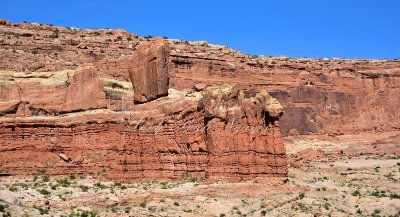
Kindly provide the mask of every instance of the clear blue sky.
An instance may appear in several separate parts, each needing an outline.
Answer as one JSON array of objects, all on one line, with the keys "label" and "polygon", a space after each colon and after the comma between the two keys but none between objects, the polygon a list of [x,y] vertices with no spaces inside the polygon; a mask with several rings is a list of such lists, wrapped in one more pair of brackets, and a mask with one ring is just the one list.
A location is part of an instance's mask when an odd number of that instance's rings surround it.
[{"label": "clear blue sky", "polygon": [[49,23],[60,26],[98,28],[121,28],[140,35],[166,36],[170,38],[177,38],[187,40],[205,40],[211,43],[225,45],[249,54],[266,55],[285,55],[291,57],[332,57],[355,58],[400,58],[400,0],[289,0],[229,1],[207,0],[200,1],[190,0],[154,0],[128,1],[116,0],[112,1],[78,0],[59,1],[55,0],[0,0],[0,17],[16,22],[26,21],[31,22]]}]

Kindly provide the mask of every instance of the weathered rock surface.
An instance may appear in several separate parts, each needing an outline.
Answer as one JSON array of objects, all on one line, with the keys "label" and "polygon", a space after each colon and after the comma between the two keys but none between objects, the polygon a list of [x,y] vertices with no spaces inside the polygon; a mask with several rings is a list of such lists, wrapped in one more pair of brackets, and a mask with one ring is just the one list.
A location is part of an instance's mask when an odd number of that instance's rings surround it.
[{"label": "weathered rock surface", "polygon": [[284,108],[285,113],[280,122],[283,135],[312,134],[327,134],[334,135],[352,133],[398,130],[400,126],[400,117],[397,111],[400,106],[400,98],[395,96],[400,94],[399,76],[400,60],[368,60],[346,59],[318,59],[302,58],[268,57],[263,56],[255,57],[248,56],[223,46],[218,46],[205,43],[189,42],[171,40],[170,68],[170,86],[179,89],[191,88],[194,84],[212,84],[221,81],[236,82],[249,95],[253,95],[262,90],[267,90],[273,97],[277,98]]},{"label": "weathered rock surface", "polygon": [[[222,176],[229,176],[229,174],[239,174],[237,175],[249,174],[256,176],[263,174],[270,173],[278,175],[287,173],[286,152],[281,137],[278,121],[283,108],[266,93],[260,93],[253,97],[246,99],[243,93],[237,84],[218,84],[220,85],[206,87],[203,93],[204,97],[202,101],[205,113],[206,135],[206,142],[209,152],[209,162],[208,169],[210,173]],[[275,113],[274,109],[270,110],[270,104],[274,104],[282,109],[277,116],[272,116],[268,114]]]},{"label": "weathered rock surface", "polygon": [[157,39],[152,41],[143,43],[137,47],[137,51],[133,58],[133,67],[131,71],[130,76],[132,83],[134,87],[134,102],[142,103],[159,98],[168,94],[168,67],[169,45],[165,40]]},{"label": "weathered rock surface", "polygon": [[[96,173],[105,169],[109,178],[129,181],[137,179],[160,179],[176,177],[187,171],[197,177],[236,178],[242,179],[258,176],[286,176],[287,164],[281,137],[281,129],[283,135],[312,134],[327,134],[334,135],[350,133],[400,130],[400,87],[400,60],[362,60],[290,58],[280,57],[248,56],[223,46],[211,45],[205,42],[189,42],[177,40],[145,39],[121,30],[86,30],[25,23],[16,24],[0,19],[0,145],[0,171],[12,174],[34,173],[40,168],[49,168],[49,174]],[[238,85],[218,83],[222,81]]]},{"label": "weathered rock surface", "polygon": [[0,114],[11,116],[36,116],[40,114],[54,114],[78,111],[83,111],[91,109],[106,108],[105,96],[103,83],[92,66],[83,66],[74,70],[55,72],[31,73],[0,71]]},{"label": "weathered rock surface", "polygon": [[[108,178],[126,181],[145,179],[166,179],[181,176],[185,171],[196,177],[232,179],[244,179],[252,177],[287,176],[287,165],[285,151],[280,134],[278,117],[269,117],[263,103],[259,105],[264,112],[255,117],[244,114],[240,116],[229,125],[224,119],[209,113],[205,118],[202,93],[197,93],[192,96],[173,94],[169,97],[164,97],[154,101],[134,106],[131,112],[115,112],[108,110],[95,110],[52,117],[38,116],[19,119],[11,118],[2,118],[0,124],[0,170],[6,173],[15,175],[36,173],[40,168],[47,168],[48,174],[53,175],[77,173],[92,174],[105,170]],[[239,97],[244,94],[239,90],[229,98],[225,98],[224,92],[218,91],[224,99],[212,106],[219,107],[219,103],[226,105],[228,101],[236,102],[232,106],[241,108]],[[210,89],[217,90],[228,86],[234,89],[238,85],[222,85]],[[210,100],[204,97],[204,101]]]},{"label": "weathered rock surface", "polygon": [[[283,135],[312,134],[338,134],[395,130],[400,129],[400,117],[397,111],[400,106],[399,93],[399,78],[400,60],[321,59],[254,56],[249,56],[223,46],[212,45],[205,42],[191,42],[176,40],[168,40],[170,49],[168,69],[169,86],[178,89],[190,89],[196,84],[210,84],[222,81],[238,83],[245,93],[251,95],[264,89],[281,102],[285,112],[280,125]],[[133,58],[139,52],[141,43],[150,44],[148,40],[122,30],[86,30],[25,23],[14,24],[3,19],[0,23],[0,70],[9,71],[24,71],[29,72],[73,70],[87,63],[92,63],[100,77],[125,82],[130,80],[130,76],[135,68]],[[106,99],[112,109],[121,110],[131,107],[132,93],[120,95],[125,88],[116,94],[107,92]],[[10,104],[4,105],[0,102],[0,109],[11,109]]]}]

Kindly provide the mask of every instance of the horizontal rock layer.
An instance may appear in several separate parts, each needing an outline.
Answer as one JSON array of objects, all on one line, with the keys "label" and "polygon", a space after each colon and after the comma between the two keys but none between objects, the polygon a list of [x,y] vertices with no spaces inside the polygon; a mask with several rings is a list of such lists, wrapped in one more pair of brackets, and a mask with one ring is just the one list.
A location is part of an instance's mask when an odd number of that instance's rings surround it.
[{"label": "horizontal rock layer", "polygon": [[[168,40],[171,49],[168,67],[170,79],[169,86],[178,89],[187,89],[198,83],[208,84],[220,81],[237,82],[250,95],[261,90],[266,90],[280,101],[284,108],[285,113],[280,122],[283,135],[308,134],[337,134],[354,133],[365,131],[400,130],[399,106],[400,60],[372,60],[322,59],[250,56],[238,52],[224,46],[211,45],[206,42],[191,42],[176,40]],[[138,46],[150,41],[122,30],[89,30],[24,23],[15,24],[2,20],[0,24],[0,70],[9,71],[25,71],[29,72],[73,70],[87,63],[93,64],[96,71],[101,78],[114,79],[125,82],[130,80],[129,75],[134,69],[134,57],[138,51]],[[132,94],[128,97],[120,92],[107,92],[108,107],[118,110],[126,109],[133,105],[126,99],[132,99]],[[0,110],[14,110],[16,106],[0,102]],[[22,105],[20,111],[24,110]]]},{"label": "horizontal rock layer", "polygon": [[[23,174],[36,174],[39,169],[47,169],[47,174],[51,175],[78,174],[96,174],[103,171],[108,179],[125,181],[178,178],[187,172],[194,177],[226,179],[244,179],[254,177],[287,176],[287,165],[284,147],[280,135],[278,119],[266,125],[264,119],[248,118],[238,119],[238,124],[231,125],[218,118],[211,118],[206,120],[199,109],[197,101],[187,100],[170,101],[166,102],[158,102],[157,109],[151,109],[154,105],[145,105],[132,112],[113,112],[105,110],[96,110],[84,113],[72,114],[61,117],[32,117],[20,119],[6,118],[0,121],[0,169],[2,174],[18,175]],[[251,126],[254,131],[247,130]],[[185,110],[175,110],[179,107]],[[174,105],[178,107],[171,110]]]},{"label": "horizontal rock layer", "polygon": [[177,89],[188,89],[197,84],[211,84],[222,81],[239,83],[249,96],[265,89],[283,105],[285,114],[280,121],[283,135],[312,134],[329,134],[334,135],[351,133],[384,131],[400,129],[400,113],[396,111],[400,106],[400,76],[400,60],[354,60],[332,59],[309,59],[305,58],[295,59],[283,57],[250,57],[236,52],[225,47],[220,47],[203,43],[203,44],[174,42],[171,47],[170,70],[170,86]]}]

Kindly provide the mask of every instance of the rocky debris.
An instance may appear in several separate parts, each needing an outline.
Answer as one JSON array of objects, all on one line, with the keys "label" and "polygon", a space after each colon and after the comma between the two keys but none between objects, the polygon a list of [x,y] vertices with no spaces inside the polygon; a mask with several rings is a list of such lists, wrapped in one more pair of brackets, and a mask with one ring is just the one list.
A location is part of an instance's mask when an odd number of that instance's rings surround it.
[{"label": "rocky debris", "polygon": [[292,156],[291,155],[290,162],[290,166],[293,167],[298,168],[304,166],[304,164],[308,163],[309,162],[318,160],[322,159],[325,155],[323,152],[317,149],[309,148],[306,149],[299,152],[298,152]]},{"label": "rocky debris", "polygon": [[61,159],[62,160],[66,162],[70,162],[71,160],[67,155],[63,154],[59,154],[59,156]]},{"label": "rocky debris", "polygon": [[312,161],[309,166],[297,168],[289,168],[288,177],[280,178],[258,178],[247,181],[235,182],[212,182],[195,178],[189,172],[173,180],[137,182],[133,184],[106,181],[102,177],[108,175],[108,171],[86,176],[79,175],[55,177],[49,177],[46,173],[40,176],[16,176],[0,177],[0,213],[5,215],[9,212],[13,216],[23,216],[25,212],[36,217],[47,211],[49,216],[60,216],[73,213],[82,216],[207,216],[264,216],[340,216],[397,216],[400,208],[400,187],[398,183],[400,176],[399,167],[400,163],[398,158],[362,156],[346,160],[334,159],[328,162],[320,161]]},{"label": "rocky debris", "polygon": [[11,26],[11,22],[7,20],[3,19],[0,18],[0,25],[9,26]]},{"label": "rocky debris", "polygon": [[202,91],[207,85],[203,83],[197,83],[193,85],[194,90],[197,91]]},{"label": "rocky debris", "polygon": [[169,80],[168,69],[169,44],[164,40],[156,39],[151,41],[143,43],[137,47],[137,51],[133,58],[133,67],[130,76],[132,82],[134,87],[134,101],[137,103],[142,103],[153,100],[168,94],[168,84]]},{"label": "rocky debris", "polygon": [[28,105],[30,103],[23,102],[22,101],[19,105],[17,110],[15,114],[18,117],[26,117],[31,116],[31,112]]}]

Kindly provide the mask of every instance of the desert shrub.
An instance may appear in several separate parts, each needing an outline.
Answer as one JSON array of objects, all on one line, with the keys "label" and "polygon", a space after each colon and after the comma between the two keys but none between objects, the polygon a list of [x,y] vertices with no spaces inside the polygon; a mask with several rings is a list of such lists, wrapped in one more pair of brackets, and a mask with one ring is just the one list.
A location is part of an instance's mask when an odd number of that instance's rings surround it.
[{"label": "desert shrub", "polygon": [[68,178],[62,178],[64,179],[60,179],[56,180],[57,183],[63,187],[68,187],[72,184],[71,183]]},{"label": "desert shrub", "polygon": [[105,189],[108,187],[106,185],[102,184],[99,182],[98,182],[94,185],[97,187],[101,189]]},{"label": "desert shrub", "polygon": [[359,191],[357,190],[356,190],[352,192],[352,196],[360,196],[361,195]]},{"label": "desert shrub", "polygon": [[139,207],[144,208],[146,207],[147,203],[148,202],[144,201],[140,203],[139,206]]},{"label": "desert shrub", "polygon": [[39,189],[38,192],[44,195],[50,195],[50,192],[43,188],[44,189]]},{"label": "desert shrub", "polygon": [[130,213],[131,209],[131,207],[129,206],[127,207],[125,207],[124,210],[125,213]]},{"label": "desert shrub", "polygon": [[262,216],[266,216],[267,212],[266,210],[262,210],[261,213]]},{"label": "desert shrub", "polygon": [[9,191],[16,192],[18,190],[16,186],[14,185],[10,185],[8,188]]},{"label": "desert shrub", "polygon": [[79,187],[83,192],[87,192],[89,189],[89,187],[85,185],[79,185]]}]

